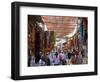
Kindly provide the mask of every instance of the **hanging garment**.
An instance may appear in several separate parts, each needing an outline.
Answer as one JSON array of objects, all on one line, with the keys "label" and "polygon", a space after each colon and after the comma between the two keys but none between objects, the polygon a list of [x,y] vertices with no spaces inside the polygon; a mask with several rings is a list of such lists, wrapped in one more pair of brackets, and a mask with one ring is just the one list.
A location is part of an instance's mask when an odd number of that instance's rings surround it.
[{"label": "hanging garment", "polygon": [[81,17],[80,19],[81,23],[80,21],[80,27],[79,29],[81,37],[82,39],[83,35],[83,22]]}]

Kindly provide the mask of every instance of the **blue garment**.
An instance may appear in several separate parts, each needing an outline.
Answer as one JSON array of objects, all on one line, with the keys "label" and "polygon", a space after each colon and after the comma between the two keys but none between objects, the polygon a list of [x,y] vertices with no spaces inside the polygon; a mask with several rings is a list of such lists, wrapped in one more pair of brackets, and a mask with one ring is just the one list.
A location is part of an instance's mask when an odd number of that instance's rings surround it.
[{"label": "blue garment", "polygon": [[80,32],[81,38],[83,37],[83,26],[82,22],[83,24],[82,19],[80,19],[81,23],[80,24],[80,30],[79,28]]}]

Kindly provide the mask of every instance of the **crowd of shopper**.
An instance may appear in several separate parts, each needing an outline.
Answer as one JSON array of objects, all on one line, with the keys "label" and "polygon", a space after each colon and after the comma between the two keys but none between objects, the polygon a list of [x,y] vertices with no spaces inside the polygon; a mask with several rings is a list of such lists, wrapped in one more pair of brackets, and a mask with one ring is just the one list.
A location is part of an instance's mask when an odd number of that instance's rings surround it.
[{"label": "crowd of shopper", "polygon": [[60,50],[59,52],[56,51],[48,52],[45,54],[44,55],[41,51],[40,53],[40,57],[38,62],[35,62],[35,57],[33,56],[31,56],[30,62],[30,66],[45,66],[60,65],[67,65],[82,64],[87,64],[87,59],[88,61],[87,54],[86,48],[85,48],[80,51],[77,50],[79,49],[70,49],[66,51],[61,50],[63,51]]}]

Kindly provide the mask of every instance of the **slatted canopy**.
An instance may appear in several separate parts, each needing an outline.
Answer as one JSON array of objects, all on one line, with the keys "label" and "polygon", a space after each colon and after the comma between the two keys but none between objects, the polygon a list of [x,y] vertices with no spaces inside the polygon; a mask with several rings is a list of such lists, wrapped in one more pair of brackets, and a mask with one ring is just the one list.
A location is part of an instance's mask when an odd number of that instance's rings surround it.
[{"label": "slatted canopy", "polygon": [[51,31],[55,31],[56,35],[56,37],[60,38],[64,36],[69,34],[74,31],[75,27],[76,25],[77,27],[78,17],[64,16],[41,16],[43,20],[46,25],[48,30]]}]

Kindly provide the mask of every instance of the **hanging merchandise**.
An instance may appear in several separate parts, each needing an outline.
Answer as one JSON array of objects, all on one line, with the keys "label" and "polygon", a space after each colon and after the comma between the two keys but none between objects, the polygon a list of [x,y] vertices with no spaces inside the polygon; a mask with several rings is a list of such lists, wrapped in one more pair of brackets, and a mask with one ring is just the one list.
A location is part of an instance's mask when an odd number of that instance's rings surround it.
[{"label": "hanging merchandise", "polygon": [[83,37],[83,23],[82,18],[78,18],[80,19],[80,26],[79,31],[80,29],[81,40]]},{"label": "hanging merchandise", "polygon": [[83,29],[84,31],[87,30],[87,22],[88,24],[87,19],[85,16],[83,19],[82,17],[83,23]]},{"label": "hanging merchandise", "polygon": [[56,40],[54,31],[50,31],[50,41],[51,51],[53,49],[55,44],[55,40]]},{"label": "hanging merchandise", "polygon": [[88,25],[87,18],[85,16],[83,19],[83,24],[84,36],[84,43],[86,43],[87,39],[87,23]]}]

